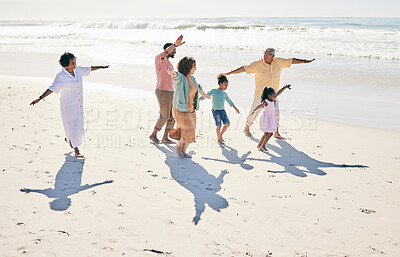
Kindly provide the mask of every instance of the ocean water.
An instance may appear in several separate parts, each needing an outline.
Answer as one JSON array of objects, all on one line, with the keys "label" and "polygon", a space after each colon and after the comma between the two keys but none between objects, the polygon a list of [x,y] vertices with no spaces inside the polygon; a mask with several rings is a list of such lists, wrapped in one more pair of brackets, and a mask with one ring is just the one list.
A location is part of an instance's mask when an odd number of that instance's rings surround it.
[{"label": "ocean water", "polygon": [[[111,64],[114,69],[126,69],[127,66],[142,79],[155,86],[154,56],[162,51],[162,45],[166,42],[174,42],[177,36],[184,35],[186,44],[178,49],[177,57],[171,62],[175,65],[182,56],[192,56],[196,59],[198,69],[196,73],[197,80],[207,89],[215,88],[217,73],[226,72],[261,58],[265,49],[270,46],[276,48],[276,57],[317,58],[314,63],[294,65],[282,71],[281,84],[292,83],[293,89],[281,96],[281,106],[284,113],[292,115],[306,116],[311,114],[318,118],[358,125],[394,129],[400,129],[400,18],[175,18],[143,18],[136,19],[68,20],[0,21],[0,52],[16,51],[31,53],[44,53],[60,54],[66,51],[74,53],[78,58],[86,58],[98,62]],[[254,77],[242,74],[230,76],[230,88],[227,90],[237,105],[249,108],[254,90]],[[123,87],[136,87],[126,82]]]}]

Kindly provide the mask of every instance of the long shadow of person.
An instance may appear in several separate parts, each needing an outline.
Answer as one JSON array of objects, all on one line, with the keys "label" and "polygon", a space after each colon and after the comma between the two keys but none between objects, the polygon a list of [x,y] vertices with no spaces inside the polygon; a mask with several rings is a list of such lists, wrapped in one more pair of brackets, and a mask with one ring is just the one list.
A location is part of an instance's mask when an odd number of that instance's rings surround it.
[{"label": "long shadow of person", "polygon": [[68,197],[79,192],[85,190],[104,184],[112,183],[112,180],[105,181],[100,183],[96,183],[91,185],[86,184],[81,186],[82,174],[84,164],[85,160],[74,157],[69,153],[67,153],[64,163],[58,172],[56,176],[55,181],[54,188],[38,189],[27,189],[29,188],[20,189],[21,192],[29,193],[33,192],[43,194],[50,198],[54,199],[50,204],[50,209],[57,211],[63,211],[68,209],[71,204],[71,199]]},{"label": "long shadow of person", "polygon": [[228,207],[228,201],[216,193],[221,190],[221,186],[224,177],[228,172],[223,169],[218,177],[209,174],[202,166],[190,159],[177,157],[175,151],[173,151],[171,146],[164,147],[155,144],[156,148],[165,154],[166,158],[165,163],[169,167],[172,178],[182,186],[188,190],[194,195],[195,209],[196,213],[193,219],[194,224],[197,225],[200,220],[201,215],[205,210],[205,203],[214,210],[220,212],[220,210]]},{"label": "long shadow of person", "polygon": [[[277,140],[279,147],[272,145],[268,145],[269,152],[265,152],[266,155],[270,156],[270,160],[264,159],[246,158],[249,160],[253,160],[269,162],[278,164],[284,168],[284,170],[276,171],[270,170],[267,172],[278,173],[290,173],[296,176],[301,177],[306,177],[308,172],[310,174],[323,175],[327,174],[320,168],[328,168],[332,167],[341,168],[367,168],[369,166],[359,165],[336,164],[332,163],[319,161],[300,151],[296,149],[290,144],[283,140]],[[275,152],[276,155],[271,153],[271,150]]]},{"label": "long shadow of person", "polygon": [[204,157],[201,159],[208,160],[216,161],[220,162],[232,164],[239,164],[243,169],[250,170],[254,168],[252,165],[245,163],[248,157],[251,153],[251,151],[249,151],[245,154],[243,154],[240,158],[237,150],[229,146],[225,145],[220,145],[221,151],[222,149],[222,154],[225,156],[226,160],[216,159],[214,158]]}]

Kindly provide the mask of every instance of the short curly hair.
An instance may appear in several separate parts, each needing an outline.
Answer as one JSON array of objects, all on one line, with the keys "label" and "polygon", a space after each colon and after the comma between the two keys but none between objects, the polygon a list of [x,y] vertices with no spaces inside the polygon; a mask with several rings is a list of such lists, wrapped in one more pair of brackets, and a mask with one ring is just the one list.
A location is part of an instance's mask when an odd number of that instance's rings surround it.
[{"label": "short curly hair", "polygon": [[69,66],[70,62],[70,60],[76,59],[76,58],[72,53],[66,52],[62,55],[61,56],[59,62],[62,67],[65,67]]},{"label": "short curly hair", "polygon": [[193,57],[189,57],[185,56],[185,57],[181,59],[177,65],[178,71],[186,76],[189,74],[191,69],[192,69],[196,62]]},{"label": "short curly hair", "polygon": [[228,82],[227,77],[223,74],[219,74],[217,78],[218,80],[218,84],[221,84],[225,82]]},{"label": "short curly hair", "polygon": [[262,94],[261,98],[261,102],[264,102],[267,98],[268,100],[268,95],[272,95],[276,92],[275,91],[272,87],[265,87]]}]

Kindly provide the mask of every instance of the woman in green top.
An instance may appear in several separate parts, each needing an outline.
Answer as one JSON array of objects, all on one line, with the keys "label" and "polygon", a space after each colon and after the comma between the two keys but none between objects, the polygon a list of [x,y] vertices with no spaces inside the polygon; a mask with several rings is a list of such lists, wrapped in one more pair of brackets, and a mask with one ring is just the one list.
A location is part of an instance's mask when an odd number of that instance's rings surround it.
[{"label": "woman in green top", "polygon": [[196,69],[196,61],[191,57],[185,57],[180,60],[177,66],[179,72],[172,72],[167,69],[167,72],[173,77],[175,93],[174,91],[172,114],[174,118],[181,130],[181,139],[175,147],[177,154],[181,157],[185,157],[192,158],[186,152],[189,143],[195,142],[196,114],[195,110],[198,110],[199,106],[199,93],[206,98],[211,98],[206,95],[200,86],[192,75]]}]

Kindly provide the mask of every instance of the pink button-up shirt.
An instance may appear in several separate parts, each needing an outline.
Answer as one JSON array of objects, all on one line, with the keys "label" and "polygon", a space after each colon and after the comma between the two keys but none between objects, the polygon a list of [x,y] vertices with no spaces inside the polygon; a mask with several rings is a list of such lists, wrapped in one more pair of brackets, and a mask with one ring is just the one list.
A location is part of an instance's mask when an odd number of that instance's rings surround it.
[{"label": "pink button-up shirt", "polygon": [[173,66],[168,59],[168,58],[161,59],[161,54],[160,54],[156,56],[155,61],[155,65],[157,77],[157,83],[156,88],[160,90],[170,91],[174,91],[173,81],[171,77],[167,72],[166,69],[173,71]]}]

